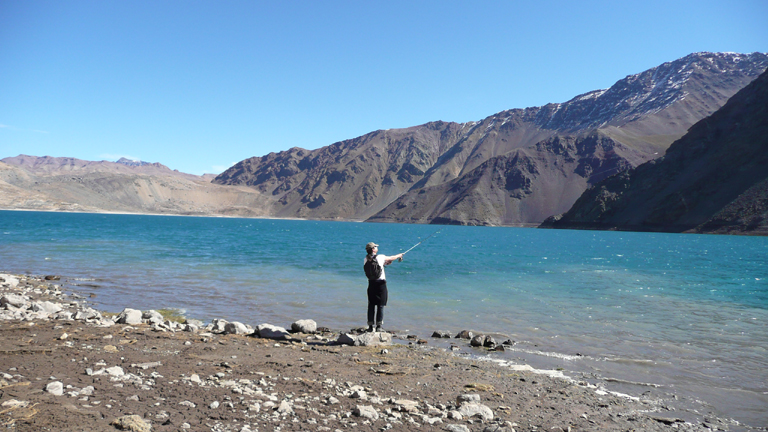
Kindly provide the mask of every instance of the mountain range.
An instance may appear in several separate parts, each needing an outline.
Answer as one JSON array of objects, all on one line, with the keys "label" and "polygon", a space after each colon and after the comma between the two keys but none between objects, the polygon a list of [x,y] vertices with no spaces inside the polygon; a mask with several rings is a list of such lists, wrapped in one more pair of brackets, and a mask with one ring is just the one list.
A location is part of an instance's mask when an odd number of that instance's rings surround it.
[{"label": "mountain range", "polygon": [[477,122],[457,123],[439,121],[404,129],[381,130],[315,150],[294,149],[243,160],[213,180],[221,185],[245,185],[261,191],[270,200],[268,212],[279,217],[365,220],[369,221],[482,225],[540,224],[546,217],[565,212],[588,187],[614,174],[634,167],[660,156],[696,122],[716,111],[734,94],[768,68],[768,57],[764,54],[696,53],[620,80],[608,89],[588,92],[563,103],[500,112]]},{"label": "mountain range", "polygon": [[602,181],[584,193],[566,214],[546,220],[545,227],[712,233],[744,233],[768,235],[768,73],[767,71],[729,100],[723,108],[694,125],[685,136],[671,145],[664,156]]},{"label": "mountain range", "polygon": [[161,165],[124,160],[116,162],[89,162],[76,159],[20,156],[0,160],[0,208],[16,208],[196,214],[218,214],[247,216],[478,225],[538,225],[548,217],[568,211],[584,191],[603,180],[660,157],[697,122],[715,112],[768,67],[767,54],[696,53],[625,78],[604,90],[590,91],[563,103],[503,111],[476,122],[462,123],[438,121],[408,128],[381,130],[313,150],[295,148],[243,160],[209,182],[207,178],[183,174]]}]

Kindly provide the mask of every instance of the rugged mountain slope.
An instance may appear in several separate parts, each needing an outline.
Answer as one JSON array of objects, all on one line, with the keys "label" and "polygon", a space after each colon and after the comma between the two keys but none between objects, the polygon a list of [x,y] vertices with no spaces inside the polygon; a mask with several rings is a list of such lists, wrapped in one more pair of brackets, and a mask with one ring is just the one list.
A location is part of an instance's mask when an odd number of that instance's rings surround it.
[{"label": "rugged mountain slope", "polygon": [[726,105],[711,116],[695,124],[685,136],[671,145],[664,157],[605,180],[586,192],[564,216],[546,221],[544,225],[559,228],[585,228],[680,232],[684,231],[768,234],[768,71],[730,99]]},{"label": "rugged mountain slope", "polygon": [[93,162],[70,158],[22,156],[0,160],[0,208],[11,209],[146,213],[170,214],[267,216],[258,192],[246,187],[230,188],[211,184],[204,178],[171,170],[161,164],[135,163]]},{"label": "rugged mountain slope", "polygon": [[[297,148],[263,157],[244,160],[214,180],[217,184],[246,185],[256,188],[268,197],[271,215],[287,217],[364,219],[371,221],[474,224],[539,224],[546,216],[566,210],[585,189],[606,176],[655,158],[697,121],[718,109],[734,94],[768,67],[768,56],[760,53],[748,54],[697,53],[621,80],[609,89],[589,92],[564,103],[504,111],[477,122],[462,124],[438,122],[410,128],[381,131],[312,151]],[[522,177],[519,181],[498,181]]]},{"label": "rugged mountain slope", "polygon": [[285,217],[363,219],[380,210],[411,188],[450,146],[456,142],[461,132],[461,125],[456,123],[435,122],[411,128],[377,131],[355,139],[343,141],[312,151],[295,148],[275,154],[271,153],[263,157],[254,157],[240,162],[216,178],[214,183],[230,185],[248,185],[271,197],[273,215]]},{"label": "rugged mountain slope", "polygon": [[[623,79],[607,90],[587,93],[562,104],[502,112],[477,123],[407,194],[368,220],[377,221],[408,221],[467,224],[537,224],[548,216],[567,210],[586,188],[605,177],[655,158],[675,139],[680,137],[696,121],[712,113],[737,91],[768,67],[768,56],[758,53],[749,55],[698,53]],[[479,179],[524,177],[520,182],[505,181],[503,187]],[[563,142],[573,146],[564,151]],[[441,203],[430,208],[428,203]]]}]

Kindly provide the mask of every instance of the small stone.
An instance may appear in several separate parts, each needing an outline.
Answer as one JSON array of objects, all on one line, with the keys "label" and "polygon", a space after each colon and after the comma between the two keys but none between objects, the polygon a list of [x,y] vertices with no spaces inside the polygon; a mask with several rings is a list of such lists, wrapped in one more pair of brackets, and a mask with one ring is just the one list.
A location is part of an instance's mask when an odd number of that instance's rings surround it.
[{"label": "small stone", "polygon": [[126,430],[134,432],[151,432],[151,425],[139,416],[137,415],[130,415],[117,418],[110,423],[120,430]]},{"label": "small stone", "polygon": [[52,394],[55,396],[59,396],[63,395],[63,389],[64,391],[63,385],[60,381],[55,381],[48,384],[47,383],[46,390],[47,392]]},{"label": "small stone", "polygon": [[310,334],[314,334],[317,330],[317,324],[314,320],[308,319],[302,319],[304,320],[299,320],[291,324],[292,331],[301,333]]},{"label": "small stone", "polygon": [[477,417],[481,418],[483,422],[493,420],[494,416],[493,411],[488,407],[482,404],[474,402],[466,402],[461,405],[458,410],[461,415],[468,418]]},{"label": "small stone", "polygon": [[124,370],[119,366],[115,366],[106,369],[105,372],[111,376],[118,377],[124,376],[125,374]]},{"label": "small stone", "polygon": [[217,401],[213,401],[209,406],[210,409],[217,409],[220,405],[221,404]]},{"label": "small stone", "polygon": [[291,414],[294,412],[293,409],[290,404],[286,401],[282,401],[276,409],[278,413],[283,414]]},{"label": "small stone", "polygon": [[451,337],[449,332],[445,331],[434,331],[432,335],[433,338],[449,338]]},{"label": "small stone", "polygon": [[117,353],[118,351],[117,347],[113,345],[107,345],[102,349],[106,352],[111,353]]},{"label": "small stone", "polygon": [[357,405],[353,411],[352,414],[358,417],[360,417],[375,421],[379,419],[379,415],[373,406],[367,406]]},{"label": "small stone", "polygon": [[471,339],[474,337],[474,333],[470,331],[466,330],[463,330],[455,336],[455,338],[460,339]]},{"label": "small stone", "polygon": [[471,340],[470,345],[474,347],[479,347],[483,345],[485,341],[486,337],[485,335],[475,335]]}]

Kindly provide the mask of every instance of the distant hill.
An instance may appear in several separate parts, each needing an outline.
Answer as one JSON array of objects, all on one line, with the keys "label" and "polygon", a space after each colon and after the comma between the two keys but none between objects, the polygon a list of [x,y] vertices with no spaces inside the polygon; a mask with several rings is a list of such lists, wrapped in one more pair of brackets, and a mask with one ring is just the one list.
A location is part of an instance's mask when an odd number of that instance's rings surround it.
[{"label": "distant hill", "polygon": [[315,150],[293,149],[241,161],[215,179],[216,184],[249,186],[263,193],[269,213],[279,217],[370,220],[368,221],[489,225],[538,224],[551,215],[565,212],[587,188],[610,176],[661,156],[671,143],[684,135],[691,125],[719,109],[730,97],[768,68],[768,57],[764,54],[696,53],[621,80],[608,89],[589,92],[562,103],[501,112],[478,122],[465,123],[433,122],[405,129],[382,130]]},{"label": "distant hill", "polygon": [[210,184],[210,177],[202,177],[178,172],[158,163],[137,162],[125,160],[115,162],[101,161],[95,162],[71,158],[41,157],[21,155],[0,160],[0,208],[10,209],[173,214],[206,215],[267,216],[258,192],[249,188],[232,188]]},{"label": "distant hill", "polygon": [[600,182],[583,194],[566,214],[552,218],[543,223],[545,227],[712,233],[768,234],[768,71],[733,96],[719,111],[694,125],[686,135],[671,145],[663,158],[649,162]]}]

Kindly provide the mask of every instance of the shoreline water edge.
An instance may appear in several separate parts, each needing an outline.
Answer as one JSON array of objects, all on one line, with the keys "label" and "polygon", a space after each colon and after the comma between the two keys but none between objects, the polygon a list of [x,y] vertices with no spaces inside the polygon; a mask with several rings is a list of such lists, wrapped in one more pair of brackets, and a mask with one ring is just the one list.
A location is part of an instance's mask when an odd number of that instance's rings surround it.
[{"label": "shoreline water edge", "polygon": [[[532,367],[466,355],[459,347],[484,346],[488,349],[504,349],[491,338],[462,331],[451,343],[455,350],[432,346],[431,341],[411,335],[332,330],[320,327],[311,319],[298,319],[289,329],[265,323],[255,326],[215,318],[209,323],[178,317],[172,320],[155,311],[125,308],[120,314],[105,314],[91,307],[86,297],[61,285],[60,276],[37,276],[0,273],[0,422],[11,431],[95,431],[110,430],[159,431],[201,430],[222,431],[348,430],[545,431],[615,430],[620,431],[720,431],[763,430],[726,419],[697,416],[676,410],[662,401],[612,393],[589,383],[570,378],[557,371],[536,371]],[[453,338],[449,333],[435,331],[432,338]]]}]

